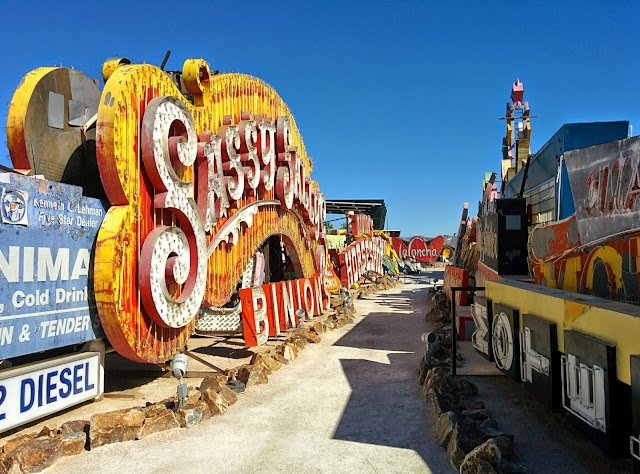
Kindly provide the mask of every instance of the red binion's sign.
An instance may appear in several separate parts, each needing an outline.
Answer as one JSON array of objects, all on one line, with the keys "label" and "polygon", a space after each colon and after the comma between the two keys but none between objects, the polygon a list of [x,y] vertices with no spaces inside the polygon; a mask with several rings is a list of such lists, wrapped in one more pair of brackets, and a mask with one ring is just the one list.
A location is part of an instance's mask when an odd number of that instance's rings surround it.
[{"label": "red binion's sign", "polygon": [[323,310],[329,308],[329,298],[320,276],[310,277],[262,285],[258,287],[248,288],[240,290],[240,297],[242,305],[242,313],[241,313],[245,345],[249,347],[265,344],[269,336],[275,336],[298,325],[300,321],[297,314],[299,310],[303,310],[305,320],[321,314]]}]

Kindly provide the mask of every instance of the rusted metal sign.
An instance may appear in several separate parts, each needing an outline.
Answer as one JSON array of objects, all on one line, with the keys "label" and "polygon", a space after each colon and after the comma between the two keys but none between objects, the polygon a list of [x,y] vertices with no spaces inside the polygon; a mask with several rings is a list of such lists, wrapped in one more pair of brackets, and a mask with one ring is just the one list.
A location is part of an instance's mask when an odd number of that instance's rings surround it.
[{"label": "rusted metal sign", "polygon": [[0,351],[3,359],[85,342],[102,336],[93,293],[93,281],[90,272],[97,233],[106,213],[105,205],[97,199],[82,197],[80,188],[45,180],[36,180],[14,174],[0,175],[0,267]]},{"label": "rusted metal sign", "polygon": [[[100,228],[93,264],[96,302],[102,325],[112,345],[124,356],[136,361],[163,362],[184,347],[194,328],[194,319],[200,307],[221,308],[235,291],[240,276],[260,245],[270,236],[278,234],[292,257],[296,277],[308,277],[320,273],[325,264],[322,229],[325,212],[324,197],[310,175],[313,168],[290,110],[274,90],[259,79],[239,74],[213,74],[204,60],[186,60],[181,79],[193,101],[187,100],[174,81],[158,67],[109,61],[104,69],[106,83],[100,97],[96,117],[96,157],[101,183],[111,205]],[[26,134],[25,109],[31,100],[12,103],[10,151],[23,149]],[[39,90],[38,77],[45,81],[46,75],[39,74],[33,80],[32,91]],[[62,107],[72,106],[63,95]]]}]

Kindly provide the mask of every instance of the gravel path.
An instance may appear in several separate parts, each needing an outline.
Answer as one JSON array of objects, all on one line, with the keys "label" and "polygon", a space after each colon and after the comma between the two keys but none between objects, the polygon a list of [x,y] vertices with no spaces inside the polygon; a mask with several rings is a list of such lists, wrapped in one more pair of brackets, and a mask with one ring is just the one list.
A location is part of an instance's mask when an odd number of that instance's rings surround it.
[{"label": "gravel path", "polygon": [[270,376],[269,384],[250,388],[224,416],[218,416],[191,429],[179,429],[153,435],[142,440],[108,445],[74,457],[64,458],[43,472],[92,472],[99,470],[102,474],[132,472],[137,474],[178,472],[273,473],[443,473],[454,472],[448,465],[445,451],[436,444],[431,435],[432,417],[417,382],[416,367],[423,351],[420,335],[425,329],[424,312],[427,290],[425,280],[407,279],[405,284],[356,301],[357,310],[356,323],[322,335],[322,343],[309,345],[293,363]]}]

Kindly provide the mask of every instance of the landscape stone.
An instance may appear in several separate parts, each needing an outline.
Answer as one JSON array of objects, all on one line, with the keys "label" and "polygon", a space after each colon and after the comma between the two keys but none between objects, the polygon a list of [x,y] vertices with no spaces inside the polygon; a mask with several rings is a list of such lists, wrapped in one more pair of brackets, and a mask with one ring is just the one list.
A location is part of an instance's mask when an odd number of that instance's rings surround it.
[{"label": "landscape stone", "polygon": [[478,390],[476,385],[469,381],[465,379],[456,377],[451,377],[452,382],[454,387],[454,390],[463,396],[467,397],[474,396],[478,394]]},{"label": "landscape stone", "polygon": [[291,359],[286,358],[283,354],[278,353],[274,353],[272,356],[273,359],[279,362],[283,365],[287,365],[289,364]]},{"label": "landscape stone", "polygon": [[228,405],[221,393],[217,392],[212,389],[206,389],[202,394],[202,400],[206,402],[212,415],[220,415],[225,413],[228,407]]},{"label": "landscape stone", "polygon": [[107,444],[137,439],[144,423],[145,415],[142,409],[136,408],[132,408],[91,415],[89,437],[91,449]]},{"label": "landscape stone", "polygon": [[468,453],[483,442],[483,433],[480,429],[476,427],[472,420],[461,418],[457,422],[449,442],[447,450],[448,458],[450,465],[456,469],[458,469]]},{"label": "landscape stone", "polygon": [[432,429],[435,440],[440,446],[446,448],[448,445],[457,421],[457,415],[452,411],[443,413],[437,417]]},{"label": "landscape stone", "polygon": [[486,408],[484,403],[478,400],[467,398],[461,398],[458,402],[459,407],[463,410],[481,410]]},{"label": "landscape stone", "polygon": [[514,439],[514,435],[510,434],[506,434],[494,428],[490,427],[487,427],[482,429],[482,430],[484,434],[484,439],[486,440],[492,438],[494,438],[503,437],[512,441],[512,443]]},{"label": "landscape stone", "polygon": [[271,354],[267,354],[269,355],[264,359],[264,363],[267,368],[272,372],[279,370],[282,366],[282,363],[278,360]]},{"label": "landscape stone", "polygon": [[324,331],[325,333],[325,325],[323,321],[317,321],[313,323],[311,327],[311,331],[318,335],[323,333]]},{"label": "landscape stone", "polygon": [[171,429],[180,428],[180,425],[173,411],[167,408],[158,406],[158,408],[148,411],[142,428],[140,432],[139,439],[145,438],[145,437],[155,433],[166,431]]},{"label": "landscape stone", "polygon": [[[491,439],[476,447],[467,454],[460,466],[460,474],[474,474],[478,472],[496,472],[493,466],[497,467],[502,456],[500,449],[493,439]],[[490,466],[492,470],[488,470],[487,464]]]},{"label": "landscape stone", "polygon": [[220,394],[224,399],[227,404],[227,405],[232,406],[231,405],[235,404],[238,398],[238,394],[228,386],[224,385],[219,392]]},{"label": "landscape stone", "polygon": [[247,388],[254,385],[264,384],[268,383],[267,371],[268,369],[260,364],[254,364],[252,365],[244,365],[239,369],[237,379],[243,383],[244,383]]},{"label": "landscape stone", "polygon": [[73,433],[79,432],[83,432],[87,434],[89,433],[89,428],[90,424],[89,420],[74,420],[63,423],[60,428],[63,435]]},{"label": "landscape stone", "polygon": [[478,421],[482,422],[490,418],[486,410],[487,409],[466,409],[461,412],[461,415],[468,417],[474,420],[474,421]]},{"label": "landscape stone", "polygon": [[200,392],[203,392],[209,389],[219,393],[223,386],[225,386],[226,382],[221,383],[219,379],[215,377],[207,377],[203,379],[199,388]]},{"label": "landscape stone", "polygon": [[283,344],[281,350],[280,354],[287,362],[285,363],[289,363],[295,359],[297,354],[292,345],[287,344]]},{"label": "landscape stone", "polygon": [[[5,458],[3,464],[14,472],[22,472],[27,473],[38,472],[50,466],[64,455],[63,445],[60,439],[45,436],[32,440],[13,449]],[[21,471],[15,470],[18,465]]]},{"label": "landscape stone", "polygon": [[182,408],[175,411],[175,416],[182,428],[192,428],[201,422],[211,418],[211,413],[206,402],[199,400],[195,405],[186,405]]},{"label": "landscape stone", "polygon": [[193,387],[188,387],[188,389],[187,396],[185,401],[185,405],[191,405],[195,404],[198,400],[200,400],[201,395],[200,391]]},{"label": "landscape stone", "polygon": [[45,424],[41,429],[39,433],[38,432],[38,437],[46,436],[51,437],[56,437],[61,431],[60,432],[60,427],[56,425],[53,425]]},{"label": "landscape stone", "polygon": [[18,447],[38,437],[38,432],[33,432],[23,435],[19,436],[13,439],[8,441],[3,445],[2,449],[2,453],[8,454],[9,453]]},{"label": "landscape stone", "polygon": [[81,454],[85,449],[87,438],[87,434],[82,431],[80,432],[76,432],[64,434],[59,438],[61,442],[64,456],[69,456]]},{"label": "landscape stone", "polygon": [[297,329],[296,333],[300,335],[302,337],[308,342],[313,343],[317,343],[321,342],[321,338],[316,334],[315,334],[311,331],[305,328],[299,328],[301,329]]}]

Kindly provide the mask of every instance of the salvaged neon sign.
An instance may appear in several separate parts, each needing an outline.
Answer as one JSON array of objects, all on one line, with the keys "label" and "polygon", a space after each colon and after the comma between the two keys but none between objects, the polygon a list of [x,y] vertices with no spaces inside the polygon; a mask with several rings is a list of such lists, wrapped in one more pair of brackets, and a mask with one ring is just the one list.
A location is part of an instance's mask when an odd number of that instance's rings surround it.
[{"label": "salvaged neon sign", "polygon": [[370,271],[378,275],[383,275],[382,259],[386,249],[386,241],[381,237],[376,236],[371,239],[361,238],[347,246],[339,255],[341,279],[343,285],[350,288]]},{"label": "salvaged neon sign", "polygon": [[242,315],[243,333],[246,346],[255,346],[265,344],[269,337],[278,335],[282,332],[297,326],[301,322],[297,312],[303,309],[304,319],[310,319],[321,314],[323,310],[329,308],[329,298],[321,278],[317,275],[313,277],[267,284],[258,287],[248,288],[240,290],[240,296],[242,304]]},{"label": "salvaged neon sign", "polygon": [[[95,156],[103,193],[112,207],[96,214],[86,206],[67,207],[67,202],[43,197],[33,202],[40,226],[54,226],[53,214],[67,211],[61,224],[100,228],[92,267],[97,309],[108,339],[121,355],[137,361],[162,362],[183,348],[194,328],[198,308],[220,308],[226,304],[236,290],[238,279],[258,248],[272,235],[277,235],[292,257],[297,278],[322,273],[317,254],[323,246],[324,197],[310,175],[313,166],[289,108],[273,89],[258,79],[240,74],[213,74],[204,60],[186,60],[178,82],[155,66],[108,62],[104,67],[105,90],[92,90],[87,99],[97,110],[95,124]],[[94,84],[79,72],[57,68],[40,68],[18,87],[8,120],[8,146],[16,168],[35,169],[40,156],[34,161],[25,154],[25,141],[29,140],[26,117],[38,116],[28,105],[32,96],[46,96],[50,92],[70,101],[69,91],[57,83],[68,84],[68,75],[79,76],[88,89]],[[21,212],[24,196],[18,192],[3,197],[12,211],[2,218],[16,225],[25,225],[27,217]],[[8,265],[18,258],[5,253],[7,264],[1,268],[15,278]],[[50,268],[53,273],[57,257],[52,254]],[[36,266],[47,265],[46,254]],[[63,166],[68,157],[56,156]]]}]

